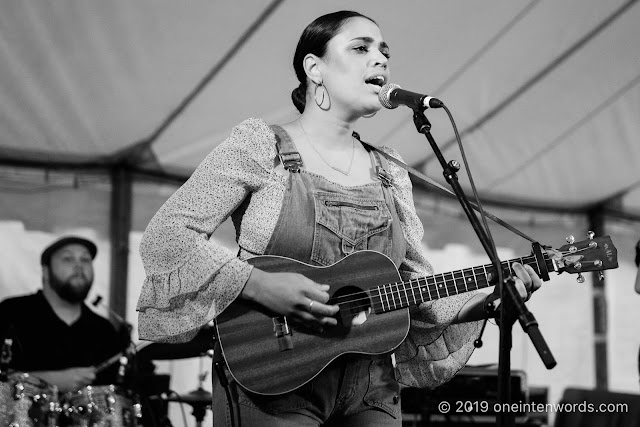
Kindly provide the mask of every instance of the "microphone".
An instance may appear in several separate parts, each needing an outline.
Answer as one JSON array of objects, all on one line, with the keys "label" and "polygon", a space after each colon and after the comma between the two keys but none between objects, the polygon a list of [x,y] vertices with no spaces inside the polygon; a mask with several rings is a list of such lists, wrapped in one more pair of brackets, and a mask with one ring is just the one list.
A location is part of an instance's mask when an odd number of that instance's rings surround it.
[{"label": "microphone", "polygon": [[399,85],[391,83],[383,85],[378,95],[380,103],[387,109],[392,109],[396,108],[400,105],[405,105],[415,110],[416,109],[423,110],[429,108],[440,108],[445,105],[437,98],[412,92],[402,89]]},{"label": "microphone", "polygon": [[128,322],[121,316],[108,306],[106,303],[102,302],[103,298],[101,295],[97,295],[92,303],[93,307],[97,307],[100,305],[104,307],[120,324],[123,333],[125,332],[128,334],[127,339],[127,346],[130,341],[130,334],[132,329],[132,325]]}]

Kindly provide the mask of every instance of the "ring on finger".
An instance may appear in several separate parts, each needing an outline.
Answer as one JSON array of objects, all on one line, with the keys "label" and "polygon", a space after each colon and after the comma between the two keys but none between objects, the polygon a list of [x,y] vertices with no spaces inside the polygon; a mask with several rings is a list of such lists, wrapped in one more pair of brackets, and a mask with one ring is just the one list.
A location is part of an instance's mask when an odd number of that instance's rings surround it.
[{"label": "ring on finger", "polygon": [[312,300],[309,305],[309,312],[313,311],[312,310],[312,307],[315,301]]}]

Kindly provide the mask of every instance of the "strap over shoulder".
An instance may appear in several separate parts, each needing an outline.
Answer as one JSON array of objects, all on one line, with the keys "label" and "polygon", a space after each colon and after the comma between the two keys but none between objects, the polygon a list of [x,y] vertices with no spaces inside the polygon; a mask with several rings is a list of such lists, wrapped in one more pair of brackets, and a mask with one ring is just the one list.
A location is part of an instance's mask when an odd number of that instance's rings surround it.
[{"label": "strap over shoulder", "polygon": [[360,136],[357,132],[353,132],[353,137],[357,139],[368,151],[373,152],[373,155],[376,161],[376,174],[384,187],[391,187],[393,184],[393,179],[392,175],[388,172],[389,168],[389,165],[385,156],[386,154],[380,148],[361,140]]},{"label": "strap over shoulder", "polygon": [[303,166],[303,162],[299,152],[298,153],[291,139],[285,130],[280,125],[269,125],[270,129],[274,132],[276,140],[276,148],[277,154],[285,170],[296,173],[300,171],[298,170]]}]

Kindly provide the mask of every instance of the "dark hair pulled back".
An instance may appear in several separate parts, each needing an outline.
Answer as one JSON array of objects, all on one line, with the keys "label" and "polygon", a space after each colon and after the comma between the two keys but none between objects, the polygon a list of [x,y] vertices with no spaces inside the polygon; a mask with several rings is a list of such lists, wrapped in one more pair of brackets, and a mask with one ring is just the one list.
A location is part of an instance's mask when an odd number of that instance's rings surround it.
[{"label": "dark hair pulled back", "polygon": [[297,78],[300,83],[298,87],[293,90],[291,96],[293,103],[301,114],[304,110],[306,102],[307,78],[303,64],[304,57],[308,54],[312,54],[318,57],[323,58],[326,54],[329,41],[340,32],[346,21],[352,18],[361,17],[376,23],[374,20],[355,11],[338,11],[318,17],[305,28],[298,42],[293,61],[293,65]]}]

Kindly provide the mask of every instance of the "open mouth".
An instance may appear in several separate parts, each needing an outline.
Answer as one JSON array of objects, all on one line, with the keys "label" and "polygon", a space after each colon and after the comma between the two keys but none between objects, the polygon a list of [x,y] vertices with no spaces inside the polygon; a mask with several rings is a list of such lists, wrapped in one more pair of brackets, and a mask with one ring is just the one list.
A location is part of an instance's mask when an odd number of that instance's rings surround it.
[{"label": "open mouth", "polygon": [[365,80],[365,83],[376,87],[378,91],[383,85],[384,85],[386,80],[384,76],[378,75],[380,76],[375,76]]}]

